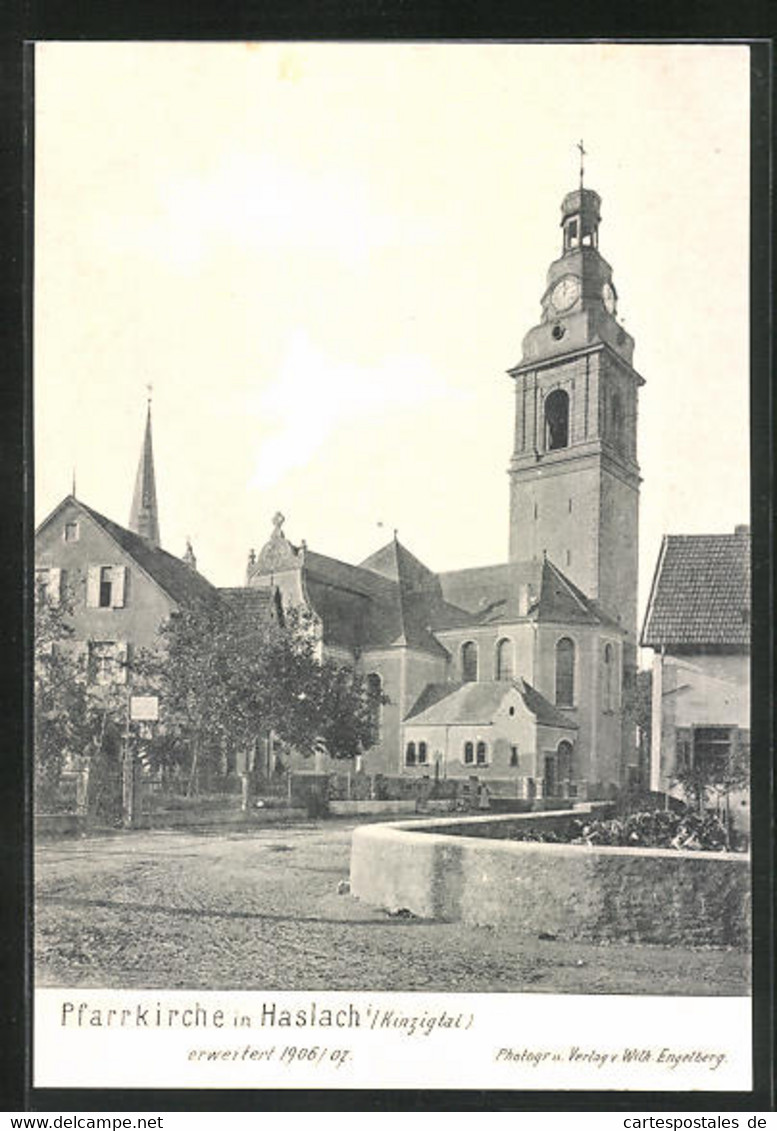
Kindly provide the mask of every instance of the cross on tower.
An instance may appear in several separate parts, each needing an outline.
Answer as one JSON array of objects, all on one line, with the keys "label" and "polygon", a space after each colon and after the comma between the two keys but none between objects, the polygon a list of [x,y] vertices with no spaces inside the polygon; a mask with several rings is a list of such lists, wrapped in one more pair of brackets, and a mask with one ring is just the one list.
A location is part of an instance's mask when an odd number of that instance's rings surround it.
[{"label": "cross on tower", "polygon": [[576,145],[580,153],[580,188],[583,189],[584,167],[584,157],[587,155],[582,138]]}]

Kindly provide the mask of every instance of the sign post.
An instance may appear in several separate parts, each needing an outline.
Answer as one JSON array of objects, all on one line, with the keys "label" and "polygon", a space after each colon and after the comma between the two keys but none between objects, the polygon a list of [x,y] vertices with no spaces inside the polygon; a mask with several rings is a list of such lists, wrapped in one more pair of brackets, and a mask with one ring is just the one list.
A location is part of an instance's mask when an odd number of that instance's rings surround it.
[{"label": "sign post", "polygon": [[128,695],[122,774],[122,822],[124,827],[129,829],[134,828],[136,823],[138,771],[137,762],[132,747],[132,739],[131,722],[158,722],[159,708],[158,697],[151,695]]}]

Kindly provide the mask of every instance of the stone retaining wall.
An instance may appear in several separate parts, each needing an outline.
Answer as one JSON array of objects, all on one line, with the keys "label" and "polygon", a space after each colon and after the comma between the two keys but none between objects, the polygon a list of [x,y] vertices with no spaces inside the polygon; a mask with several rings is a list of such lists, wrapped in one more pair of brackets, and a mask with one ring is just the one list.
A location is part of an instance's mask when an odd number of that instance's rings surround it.
[{"label": "stone retaining wall", "polygon": [[[616,939],[656,943],[745,945],[749,937],[750,895],[750,859],[746,854],[677,851],[661,849],[599,847],[481,838],[470,834],[478,824],[537,823],[537,815],[440,819],[364,826],[353,831],[351,862],[351,893],[366,902],[393,912],[404,908],[419,917],[489,926],[506,926],[518,932],[595,940]],[[566,820],[580,812],[554,813],[554,818]]]}]

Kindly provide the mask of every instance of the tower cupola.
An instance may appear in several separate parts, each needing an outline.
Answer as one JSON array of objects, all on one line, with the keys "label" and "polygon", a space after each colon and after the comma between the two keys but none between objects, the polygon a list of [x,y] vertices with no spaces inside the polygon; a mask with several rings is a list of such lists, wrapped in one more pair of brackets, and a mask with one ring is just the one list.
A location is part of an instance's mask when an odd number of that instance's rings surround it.
[{"label": "tower cupola", "polygon": [[567,193],[562,203],[563,255],[580,247],[598,248],[598,229],[601,217],[601,198],[594,190],[582,188]]}]

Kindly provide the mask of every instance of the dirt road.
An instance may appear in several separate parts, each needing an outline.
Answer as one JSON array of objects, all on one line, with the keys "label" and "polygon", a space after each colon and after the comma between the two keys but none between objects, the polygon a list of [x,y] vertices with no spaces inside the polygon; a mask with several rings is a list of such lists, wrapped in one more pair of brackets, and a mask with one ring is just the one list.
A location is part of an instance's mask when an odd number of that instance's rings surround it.
[{"label": "dirt road", "polygon": [[390,916],[337,891],[339,883],[348,879],[351,821],[333,820],[257,828],[244,832],[144,832],[40,843],[36,855],[36,922],[37,984],[161,989],[354,990],[420,990],[450,992],[532,991],[558,993],[745,994],[748,987],[748,956],[735,951],[613,944],[563,943],[505,931]]}]

